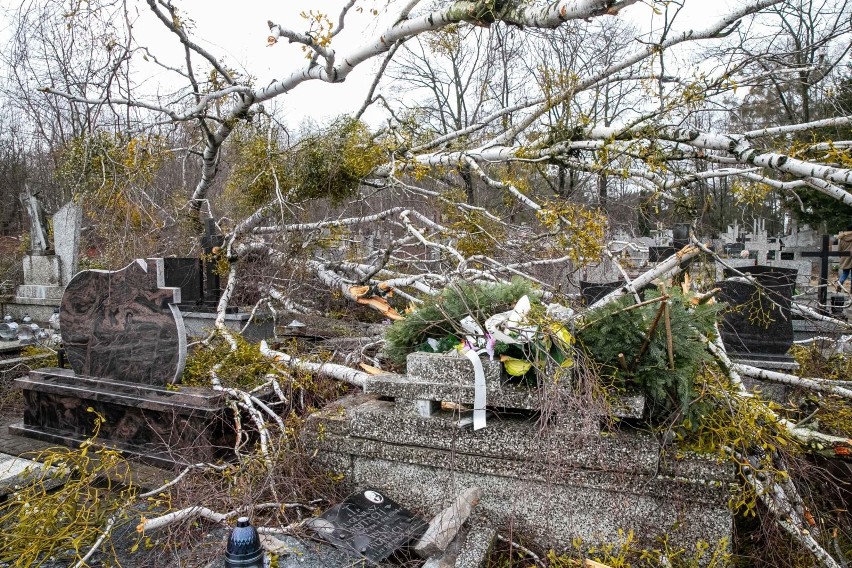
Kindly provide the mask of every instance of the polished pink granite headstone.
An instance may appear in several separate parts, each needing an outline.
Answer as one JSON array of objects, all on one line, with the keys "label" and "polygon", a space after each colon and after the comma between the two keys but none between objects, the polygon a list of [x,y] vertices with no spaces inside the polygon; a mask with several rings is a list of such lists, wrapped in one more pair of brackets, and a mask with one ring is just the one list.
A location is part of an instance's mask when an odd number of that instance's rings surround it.
[{"label": "polished pink granite headstone", "polygon": [[75,374],[142,384],[163,386],[177,381],[183,370],[186,358],[186,337],[182,317],[176,305],[180,300],[180,289],[164,287],[163,259],[137,259],[120,271],[84,270],[75,275],[65,289],[60,308],[60,329],[68,360]]}]

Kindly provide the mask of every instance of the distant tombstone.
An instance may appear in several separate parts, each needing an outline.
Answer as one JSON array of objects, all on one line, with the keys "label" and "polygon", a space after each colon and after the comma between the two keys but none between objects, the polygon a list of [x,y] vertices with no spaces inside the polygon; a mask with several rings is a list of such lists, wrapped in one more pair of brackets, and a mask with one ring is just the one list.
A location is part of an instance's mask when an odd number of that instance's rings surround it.
[{"label": "distant tombstone", "polygon": [[68,202],[53,215],[54,251],[59,258],[60,268],[60,280],[63,287],[67,285],[79,269],[79,253],[82,218],[82,207],[72,202]]},{"label": "distant tombstone", "polygon": [[716,263],[716,272],[715,276],[716,280],[720,281],[733,275],[737,273],[730,270],[732,268],[738,271],[746,272],[742,269],[745,267],[754,267],[757,263],[755,259],[749,258],[742,258],[738,256],[737,257],[725,260],[723,265],[720,261]]},{"label": "distant tombstone", "polygon": [[741,242],[736,242],[732,243],[726,243],[723,247],[723,253],[727,255],[732,256],[739,255],[745,248],[745,243]]},{"label": "distant tombstone", "polygon": [[47,223],[43,210],[35,197],[27,191],[22,197],[28,205],[29,214],[31,219],[31,251],[23,257],[24,284],[16,288],[16,298],[26,300],[60,300],[64,288],[77,270],[79,262],[79,241],[82,212],[79,206],[69,203],[64,206],[53,216],[54,238],[52,247],[47,245]]},{"label": "distant tombstone", "polygon": [[42,255],[47,254],[50,248],[50,243],[48,238],[47,221],[46,215],[44,209],[36,196],[32,192],[25,184],[25,191],[21,196],[21,200],[28,212],[30,220],[30,253],[33,255]]},{"label": "distant tombstone", "polygon": [[204,294],[202,262],[199,258],[172,258],[163,258],[164,270],[164,281],[166,287],[175,287],[181,290],[179,308],[192,309],[204,302]]},{"label": "distant tombstone", "polygon": [[653,246],[649,248],[649,262],[658,263],[674,255],[678,251],[672,246]]},{"label": "distant tombstone", "polygon": [[689,244],[689,233],[691,225],[688,223],[676,223],[673,230],[672,245],[677,251]]},{"label": "distant tombstone", "polygon": [[203,261],[204,277],[204,296],[203,301],[206,306],[213,309],[217,306],[222,293],[220,278],[216,268],[216,262],[214,257],[218,250],[224,243],[224,239],[223,235],[219,234],[214,219],[210,218],[205,220],[205,233],[201,238],[200,242],[205,256]]},{"label": "distant tombstone", "polygon": [[767,263],[769,266],[796,270],[796,288],[799,293],[805,290],[811,285],[812,271],[813,268],[811,260],[775,260]]},{"label": "distant tombstone", "polygon": [[579,283],[581,296],[586,306],[590,306],[610,293],[624,285],[624,282],[620,281],[598,283],[594,282],[580,281]]},{"label": "distant tombstone", "polygon": [[162,259],[137,259],[120,271],[87,270],[78,273],[67,286],[62,299],[60,314],[60,329],[68,361],[76,374],[142,384],[163,386],[177,381],[182,373],[186,358],[186,338],[181,314],[175,305],[180,301],[180,289],[164,287],[163,266]]},{"label": "distant tombstone", "polygon": [[[728,350],[738,353],[781,355],[785,354],[793,344],[793,329],[791,313],[792,296],[796,279],[796,270],[777,267],[761,266],[743,266],[736,270],[751,275],[761,286],[736,278],[729,278],[716,284],[721,289],[719,300],[727,303],[729,307],[723,314],[723,320],[720,329],[723,342]],[[725,277],[731,277],[734,273],[726,269]]]},{"label": "distant tombstone", "polygon": [[618,280],[621,278],[621,274],[616,265],[613,261],[607,258],[595,264],[588,264],[579,271],[579,278],[584,281],[588,282],[601,283]]}]

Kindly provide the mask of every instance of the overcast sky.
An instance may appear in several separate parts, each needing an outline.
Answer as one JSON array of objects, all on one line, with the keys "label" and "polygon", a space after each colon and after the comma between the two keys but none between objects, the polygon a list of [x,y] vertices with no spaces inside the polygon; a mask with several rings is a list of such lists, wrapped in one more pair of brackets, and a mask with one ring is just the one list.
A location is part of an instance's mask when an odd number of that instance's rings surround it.
[{"label": "overcast sky", "polygon": [[[326,12],[336,24],[338,13],[347,0],[290,0],[274,3],[246,0],[236,3],[231,0],[173,0],[192,19],[193,39],[216,56],[225,58],[228,65],[252,75],[260,85],[300,69],[305,63],[304,55],[297,45],[289,45],[283,41],[271,47],[267,47],[268,19],[292,29],[306,31],[306,23],[299,12],[311,10]],[[314,81],[303,84],[274,103],[285,113],[291,126],[295,126],[306,117],[321,121],[344,112],[350,112],[360,107],[369,87],[372,75],[380,63],[378,59],[364,63],[341,85],[329,85]],[[136,13],[134,32],[140,44],[147,46],[160,58],[178,67],[183,65],[183,51],[174,35],[167,33],[143,0],[129,0],[129,4]],[[333,47],[343,54],[374,36],[393,22],[389,14],[376,18],[369,14],[369,8],[383,8],[385,0],[361,0],[355,5],[364,7],[364,13],[350,12],[344,32],[335,38]],[[680,28],[694,27],[701,29],[741,3],[734,0],[686,0],[686,6],[678,19]],[[622,11],[620,17],[632,21],[640,30],[649,31],[660,19],[646,4],[638,3]],[[177,83],[173,77],[151,65],[141,86],[146,90],[170,91]],[[12,11],[22,4],[21,0],[0,0],[0,6]],[[7,23],[2,29],[8,34]]]},{"label": "overcast sky", "polygon": [[[214,54],[224,54],[232,65],[236,65],[257,78],[257,84],[264,84],[275,78],[283,77],[304,65],[304,55],[297,45],[289,45],[283,41],[272,47],[267,47],[268,19],[301,32],[306,30],[306,24],[299,12],[316,9],[330,15],[334,22],[346,0],[291,0],[273,5],[248,0],[237,7],[232,1],[212,0],[181,0],[175,2],[191,16],[195,26],[194,37]],[[360,66],[342,85],[329,85],[314,81],[303,84],[276,102],[286,114],[292,127],[306,116],[319,120],[359,108],[369,87],[372,74],[379,64],[379,59]],[[338,53],[349,51],[392,23],[388,17],[377,19],[367,13],[370,7],[380,8],[385,2],[362,0],[363,14],[352,12],[347,18],[346,29],[333,41]],[[740,3],[733,0],[687,0],[685,8],[679,18],[681,28],[694,27],[701,29]],[[180,64],[180,51],[173,49],[178,44],[173,36],[163,32],[144,3],[140,1],[137,31],[154,38],[164,52],[168,48],[176,55],[175,64]],[[622,11],[620,17],[633,21],[642,31],[648,31],[662,16],[655,16],[649,6],[638,3]],[[161,74],[154,81],[166,79]]]}]

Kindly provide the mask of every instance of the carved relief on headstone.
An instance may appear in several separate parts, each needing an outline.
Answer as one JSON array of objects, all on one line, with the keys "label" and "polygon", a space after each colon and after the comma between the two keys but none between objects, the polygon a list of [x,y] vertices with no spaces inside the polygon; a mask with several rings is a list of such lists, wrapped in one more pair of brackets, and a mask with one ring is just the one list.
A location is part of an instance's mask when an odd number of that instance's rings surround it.
[{"label": "carved relief on headstone", "polygon": [[163,259],[137,259],[120,271],[87,270],[80,272],[71,279],[62,298],[60,314],[60,328],[68,359],[75,373],[80,375],[162,386],[177,381],[183,370],[186,358],[186,336],[181,315],[175,304],[180,303],[180,288],[164,288]]}]

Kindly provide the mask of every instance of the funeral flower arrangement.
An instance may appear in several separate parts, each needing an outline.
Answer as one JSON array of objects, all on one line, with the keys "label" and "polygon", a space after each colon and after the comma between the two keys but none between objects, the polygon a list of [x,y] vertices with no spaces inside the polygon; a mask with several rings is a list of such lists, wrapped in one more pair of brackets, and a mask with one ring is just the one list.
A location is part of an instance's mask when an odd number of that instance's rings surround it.
[{"label": "funeral flower arrangement", "polygon": [[501,361],[508,375],[536,382],[538,375],[537,370],[544,369],[549,362],[559,368],[568,369],[573,363],[573,337],[565,323],[573,314],[570,309],[554,304],[546,306],[540,301],[540,295],[521,279],[508,284],[486,284],[476,285],[461,283],[450,286],[435,299],[409,312],[404,320],[396,322],[386,334],[386,354],[397,366],[404,366],[405,356],[412,351],[465,354],[470,351]]},{"label": "funeral flower arrangement", "polygon": [[554,304],[544,305],[538,292],[525,281],[517,280],[507,284],[456,284],[407,314],[406,318],[395,323],[386,334],[386,356],[401,369],[409,352],[417,351],[485,355],[500,359],[509,377],[517,377],[534,387],[545,377],[558,382],[580,357],[592,366],[601,386],[618,389],[633,387],[646,394],[648,421],[661,424],[673,417],[698,420],[703,411],[696,387],[696,378],[711,361],[704,342],[715,337],[716,318],[723,305],[701,299],[676,287],[648,292],[641,304],[628,295],[599,308],[577,315],[570,309]]}]

